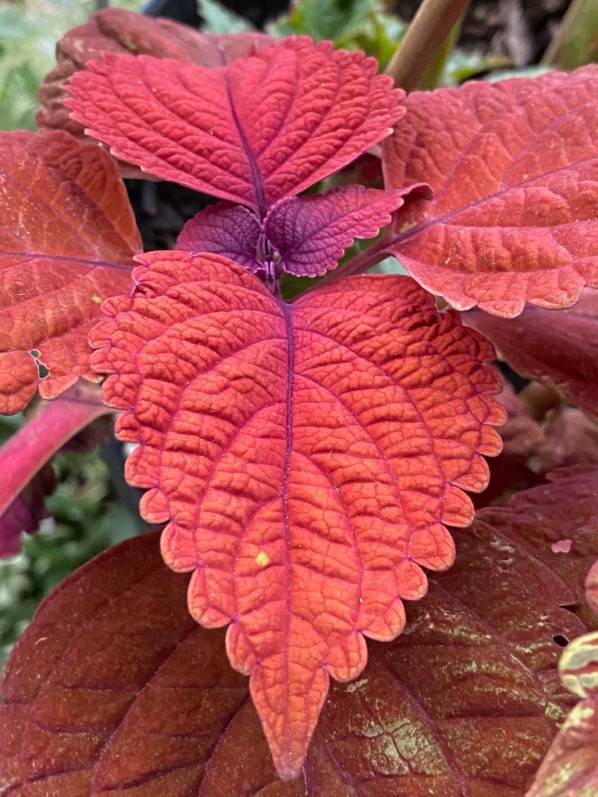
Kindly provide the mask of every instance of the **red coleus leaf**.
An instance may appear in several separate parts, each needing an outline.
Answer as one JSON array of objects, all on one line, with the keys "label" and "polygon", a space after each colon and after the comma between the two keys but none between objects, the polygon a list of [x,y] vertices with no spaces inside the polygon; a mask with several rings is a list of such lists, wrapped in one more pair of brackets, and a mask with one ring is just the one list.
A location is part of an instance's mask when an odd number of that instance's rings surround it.
[{"label": "red coleus leaf", "polygon": [[487,466],[479,453],[495,454],[501,449],[498,435],[489,425],[503,421],[502,407],[487,394],[499,389],[494,370],[482,364],[493,356],[492,348],[451,314],[439,314],[432,298],[406,277],[356,277],[302,297],[290,306],[276,300],[256,277],[238,265],[212,254],[195,258],[181,251],[143,255],[144,265],[134,271],[135,294],[106,302],[103,308],[111,317],[93,329],[94,366],[99,373],[113,373],[103,385],[106,403],[125,410],[116,427],[121,439],[141,444],[128,461],[127,476],[132,484],[150,489],[142,501],[142,514],[151,522],[168,522],[161,541],[165,561],[177,571],[194,571],[188,600],[193,616],[207,628],[230,624],[226,644],[233,667],[252,676],[252,692],[281,775],[291,778],[300,768],[331,677],[341,680],[356,678],[367,662],[363,635],[385,641],[401,632],[404,622],[403,599],[419,599],[427,589],[421,566],[442,570],[453,562],[453,542],[443,523],[464,527],[472,520],[472,504],[459,488],[481,490],[487,481]]},{"label": "red coleus leaf", "polygon": [[551,73],[532,79],[512,79],[493,84],[482,81],[469,83],[460,88],[410,94],[406,101],[407,117],[383,147],[387,188],[401,187],[424,180],[435,190],[433,202],[410,203],[397,214],[391,250],[420,283],[461,310],[477,305],[494,314],[513,317],[522,311],[525,302],[556,308],[573,304],[584,285],[598,286],[598,107],[595,100],[598,89],[598,66],[587,66],[571,74]]},{"label": "red coleus leaf", "polygon": [[207,632],[195,624],[186,611],[187,579],[168,570],[159,559],[156,533],[139,536],[107,551],[66,580],[47,599],[12,654],[5,672],[0,718],[0,776],[8,794],[97,795],[134,793],[139,797],[189,795],[220,797],[271,795],[278,797],[320,797],[324,795],[368,797],[480,795],[522,797],[571,700],[557,682],[556,665],[560,649],[553,639],[557,635],[575,636],[584,630],[578,618],[559,607],[573,598],[560,579],[524,548],[484,524],[460,532],[457,567],[434,578],[428,596],[409,607],[410,631],[389,645],[373,644],[367,669],[359,682],[333,686],[299,780],[291,784],[278,781],[244,679],[227,667],[221,632]]},{"label": "red coleus leaf", "polygon": [[172,60],[106,54],[104,62],[90,62],[88,71],[75,74],[68,83],[73,99],[66,101],[75,119],[84,125],[89,134],[110,146],[113,154],[157,176],[218,197],[251,206],[264,216],[267,208],[281,198],[298,193],[351,161],[386,135],[405,112],[400,104],[404,92],[393,90],[389,76],[376,75],[377,61],[358,52],[333,51],[327,41],[315,44],[306,38],[292,38],[223,67],[208,69]]},{"label": "red coleus leaf", "polygon": [[[0,134],[0,277],[0,413],[14,413],[26,406],[38,388],[43,398],[54,398],[81,377],[96,378],[90,371],[87,335],[104,298],[128,290],[131,283],[130,265],[133,254],[140,250],[140,240],[124,186],[109,155],[93,144],[81,145],[67,133],[56,132],[44,134],[18,132]],[[40,376],[40,364],[50,371],[44,378]]]},{"label": "red coleus leaf", "polygon": [[478,311],[468,312],[465,322],[479,330],[495,344],[501,357],[521,374],[555,385],[567,398],[594,416],[598,416],[598,291],[586,289],[576,304],[568,310],[556,312],[529,306],[516,320],[503,320]]},{"label": "red coleus leaf", "polygon": [[347,247],[357,238],[370,238],[391,221],[391,213],[404,203],[403,192],[365,189],[361,186],[346,186],[320,195],[289,197],[276,203],[261,224],[257,216],[242,206],[221,203],[201,211],[184,226],[176,247],[193,253],[210,252],[223,255],[253,271],[264,270],[274,275],[278,269],[300,276],[318,276],[335,267]]},{"label": "red coleus leaf", "polygon": [[162,58],[171,58],[208,67],[220,66],[252,53],[273,42],[272,38],[262,33],[246,32],[223,36],[199,32],[186,25],[179,24],[167,19],[153,19],[118,8],[108,8],[100,11],[83,24],[69,30],[56,46],[57,65],[47,76],[40,90],[40,109],[36,118],[39,126],[63,129],[76,135],[83,134],[82,126],[69,117],[68,111],[64,106],[66,80],[74,73],[84,68],[89,60],[98,59],[104,51],[120,54],[128,53],[153,55]]}]

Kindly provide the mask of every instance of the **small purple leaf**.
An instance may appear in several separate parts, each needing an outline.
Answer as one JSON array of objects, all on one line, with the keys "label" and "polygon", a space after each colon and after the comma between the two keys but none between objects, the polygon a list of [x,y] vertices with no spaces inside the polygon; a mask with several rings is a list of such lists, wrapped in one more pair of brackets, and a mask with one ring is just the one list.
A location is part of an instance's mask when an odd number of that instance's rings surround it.
[{"label": "small purple leaf", "polygon": [[33,533],[37,530],[42,519],[48,515],[45,506],[45,497],[53,491],[55,486],[55,479],[53,470],[50,465],[44,465],[19,495],[15,498],[6,511],[0,518],[0,558],[12,556],[18,553],[21,547],[21,533]]},{"label": "small purple leaf", "polygon": [[280,201],[272,208],[265,221],[265,233],[273,248],[280,253],[282,270],[296,275],[314,277],[336,267],[338,260],[355,238],[370,238],[391,221],[391,214],[404,203],[403,192],[364,188],[360,186],[348,186],[333,190],[323,195],[303,196],[286,198]]},{"label": "small purple leaf", "polygon": [[185,224],[177,240],[177,249],[196,254],[204,252],[222,255],[236,262],[254,272],[262,268],[260,262],[256,259],[261,230],[260,224],[254,213],[247,208],[228,202],[220,202],[201,211]]}]

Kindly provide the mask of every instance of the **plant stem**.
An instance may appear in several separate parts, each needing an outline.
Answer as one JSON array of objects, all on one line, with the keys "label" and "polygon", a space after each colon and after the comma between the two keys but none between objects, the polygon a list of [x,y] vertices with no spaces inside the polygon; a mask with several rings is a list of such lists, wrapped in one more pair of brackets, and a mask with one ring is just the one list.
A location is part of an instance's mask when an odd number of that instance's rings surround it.
[{"label": "plant stem", "polygon": [[461,16],[453,26],[449,34],[444,41],[435,57],[418,84],[418,89],[423,90],[431,90],[440,86],[441,79],[448,59],[455,47],[461,33],[462,21]]},{"label": "plant stem", "polygon": [[424,75],[433,62],[446,38],[450,35],[453,28],[469,5],[469,0],[423,0],[411,24],[389,64],[386,71],[394,80],[396,85],[409,92],[416,88]]},{"label": "plant stem", "polygon": [[384,259],[388,254],[389,239],[384,237],[368,247],[361,252],[350,259],[336,269],[327,273],[325,277],[318,282],[318,287],[329,285],[345,277],[363,273]]},{"label": "plant stem", "polygon": [[41,411],[27,422],[0,450],[0,472],[3,476],[0,488],[0,518],[31,479],[56,452],[77,433],[97,418],[115,411],[101,403],[96,388],[83,384],[73,388],[57,400],[43,403]]},{"label": "plant stem", "polygon": [[551,43],[547,49],[541,61],[543,65],[557,67],[569,70],[598,59],[598,5],[595,0],[573,0],[566,13]]}]

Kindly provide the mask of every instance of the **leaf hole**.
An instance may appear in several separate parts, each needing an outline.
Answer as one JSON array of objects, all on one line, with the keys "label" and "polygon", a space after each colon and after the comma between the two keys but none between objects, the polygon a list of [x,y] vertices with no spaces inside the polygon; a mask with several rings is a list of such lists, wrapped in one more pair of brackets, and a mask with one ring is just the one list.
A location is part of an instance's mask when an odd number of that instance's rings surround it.
[{"label": "leaf hole", "polygon": [[44,379],[48,377],[50,373],[50,371],[46,365],[39,361],[39,357],[41,356],[41,352],[37,349],[33,349],[29,351],[31,356],[35,359],[38,372],[38,376],[40,379]]},{"label": "leaf hole", "polygon": [[569,641],[566,636],[565,636],[561,634],[558,634],[553,637],[554,642],[561,647],[566,647],[569,643]]}]

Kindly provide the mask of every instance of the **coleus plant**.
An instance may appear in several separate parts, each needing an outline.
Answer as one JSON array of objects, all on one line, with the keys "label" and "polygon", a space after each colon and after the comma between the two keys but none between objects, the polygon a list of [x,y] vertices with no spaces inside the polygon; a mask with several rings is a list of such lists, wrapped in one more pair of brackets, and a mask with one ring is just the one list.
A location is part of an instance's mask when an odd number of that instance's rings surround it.
[{"label": "coleus plant", "polygon": [[[0,390],[3,413],[20,412],[38,391],[48,402],[0,453],[7,479],[0,490],[6,535],[31,500],[21,492],[47,459],[87,423],[117,410],[116,436],[136,446],[126,465],[129,484],[146,490],[140,505],[144,519],[166,527],[112,549],[66,581],[44,605],[7,664],[0,729],[3,757],[0,793],[84,794],[136,789],[138,794],[431,794],[522,795],[572,701],[555,679],[559,644],[596,626],[580,585],[598,549],[597,535],[587,535],[562,569],[559,558],[579,532],[574,512],[565,511],[568,528],[533,525],[537,535],[518,531],[522,505],[483,511],[471,530],[460,531],[457,564],[429,587],[424,569],[444,572],[456,558],[448,526],[467,528],[475,515],[466,491],[480,492],[489,482],[485,455],[499,455],[503,407],[490,337],[521,372],[563,383],[583,408],[596,413],[596,393],[589,385],[592,312],[561,309],[563,357],[583,351],[576,382],[553,357],[551,309],[573,306],[585,286],[598,287],[598,67],[405,95],[371,58],[301,37],[273,40],[255,33],[216,37],[117,11],[105,11],[61,42],[59,65],[42,90],[41,124],[54,130],[0,136],[0,268],[2,275]],[[176,182],[219,199],[184,225],[174,250],[144,253],[120,173]],[[369,151],[380,154],[385,188],[341,184],[325,193],[304,193]],[[555,475],[559,505],[571,509],[596,483],[595,471]],[[280,285],[284,274],[314,278],[308,288],[288,302]],[[234,670],[245,675],[279,778],[272,771],[243,679],[223,664],[223,645]],[[363,274],[391,253],[411,274]],[[378,236],[374,243],[343,259],[353,240]],[[548,500],[544,486],[527,498],[536,507]],[[331,679],[348,685],[335,687],[316,731]],[[581,301],[595,309],[597,296],[588,288]],[[405,601],[415,601],[405,634]]]}]

